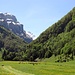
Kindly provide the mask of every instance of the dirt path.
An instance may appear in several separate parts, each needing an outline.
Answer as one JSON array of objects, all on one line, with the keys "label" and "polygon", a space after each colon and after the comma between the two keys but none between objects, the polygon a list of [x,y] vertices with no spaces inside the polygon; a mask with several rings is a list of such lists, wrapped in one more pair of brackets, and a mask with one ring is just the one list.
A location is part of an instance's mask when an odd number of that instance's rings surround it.
[{"label": "dirt path", "polygon": [[35,74],[31,74],[20,71],[15,69],[10,66],[3,66],[3,69],[9,72],[9,73],[13,73],[15,75],[33,75]]}]

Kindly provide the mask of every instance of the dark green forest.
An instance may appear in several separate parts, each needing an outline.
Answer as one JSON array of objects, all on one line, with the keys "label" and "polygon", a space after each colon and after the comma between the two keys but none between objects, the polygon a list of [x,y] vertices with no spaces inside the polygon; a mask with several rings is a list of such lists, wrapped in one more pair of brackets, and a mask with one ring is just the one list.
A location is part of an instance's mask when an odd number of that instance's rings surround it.
[{"label": "dark green forest", "polygon": [[42,33],[40,35],[38,38],[29,44],[28,44],[21,39],[20,38],[9,31],[2,27],[0,27],[0,50],[2,53],[2,59],[7,60],[22,60],[35,61],[38,57],[39,59],[46,58],[50,58],[53,54],[55,57],[59,56],[59,58],[55,61],[59,61],[61,62],[66,61],[73,60],[75,55],[75,6],[71,11],[57,22],[50,27]]},{"label": "dark green forest", "polygon": [[5,28],[0,26],[0,50],[2,54],[2,59],[7,60],[23,60],[23,56],[26,50],[26,45],[27,43],[23,40],[14,34],[10,31],[6,29]]},{"label": "dark green forest", "polygon": [[54,24],[42,33],[41,34],[38,38],[28,45],[26,52],[27,50],[29,54],[28,55],[29,58],[33,58],[31,59],[34,60],[37,58],[48,58],[52,56],[53,54],[55,57],[59,55],[59,59],[57,60],[62,61],[66,60],[65,61],[69,60],[73,59],[72,60],[74,59],[75,51],[75,8],[73,8],[69,13],[62,18],[56,23]]}]

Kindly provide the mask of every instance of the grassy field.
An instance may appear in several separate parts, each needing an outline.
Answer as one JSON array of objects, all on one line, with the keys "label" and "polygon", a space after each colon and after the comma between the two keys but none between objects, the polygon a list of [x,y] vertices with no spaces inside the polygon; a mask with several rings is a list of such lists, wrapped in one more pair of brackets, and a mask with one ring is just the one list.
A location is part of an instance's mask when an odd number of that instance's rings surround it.
[{"label": "grassy field", "polygon": [[35,62],[37,63],[33,62],[26,62],[12,61],[1,61],[0,64],[0,75],[75,75],[75,61],[65,62],[67,63],[62,63],[48,62]]}]

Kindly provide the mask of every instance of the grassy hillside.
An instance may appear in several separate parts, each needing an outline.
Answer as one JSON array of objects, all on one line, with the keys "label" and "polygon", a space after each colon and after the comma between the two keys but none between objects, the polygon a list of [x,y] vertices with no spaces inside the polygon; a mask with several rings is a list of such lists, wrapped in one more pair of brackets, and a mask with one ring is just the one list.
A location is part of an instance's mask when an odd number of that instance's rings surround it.
[{"label": "grassy hillside", "polygon": [[[22,57],[24,54],[26,49],[26,45],[27,43],[23,41],[25,40],[23,40],[8,30],[3,27],[0,26],[0,59],[2,57],[4,60],[23,60],[23,57]],[[3,56],[1,56],[1,55],[2,55]]]},{"label": "grassy hillside", "polygon": [[70,12],[58,21],[58,22],[54,24],[46,30],[35,40],[30,44],[28,45],[27,50],[27,54],[28,52],[27,57],[31,59],[28,60],[35,60],[37,58],[48,58],[52,56],[53,55],[58,56],[56,55],[60,55],[59,58],[60,61],[64,61],[63,60],[67,61],[68,59],[72,59],[73,61],[73,57],[75,54],[75,8],[73,8]]}]

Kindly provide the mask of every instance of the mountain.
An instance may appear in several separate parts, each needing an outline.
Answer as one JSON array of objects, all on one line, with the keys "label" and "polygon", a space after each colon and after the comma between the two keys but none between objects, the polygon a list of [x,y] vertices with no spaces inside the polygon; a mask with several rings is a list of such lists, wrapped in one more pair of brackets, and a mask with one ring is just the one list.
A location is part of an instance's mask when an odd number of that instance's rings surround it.
[{"label": "mountain", "polygon": [[26,30],[26,36],[29,37],[33,38],[34,41],[35,39],[36,38],[34,34],[29,31],[27,32]]},{"label": "mountain", "polygon": [[1,13],[0,11],[0,25],[3,26],[11,31],[17,35],[22,38],[27,42],[29,43],[34,39],[32,37],[27,34],[26,33],[26,32],[23,28],[23,24],[20,24],[20,22],[18,22],[15,16],[9,13]]},{"label": "mountain", "polygon": [[55,23],[50,27],[43,32],[37,39],[30,43],[27,47],[27,58],[29,58],[29,60],[35,60],[37,58],[48,58],[52,56],[53,54],[55,57],[58,56],[58,61],[62,61],[60,62],[64,61],[68,61],[72,59],[74,59],[75,51],[75,6],[71,11],[57,22]]},{"label": "mountain", "polygon": [[24,60],[23,57],[25,53],[26,49],[26,47],[27,43],[22,39],[18,36],[14,34],[10,31],[7,29],[6,29],[2,26],[0,26],[0,58],[1,58],[5,60]]}]

